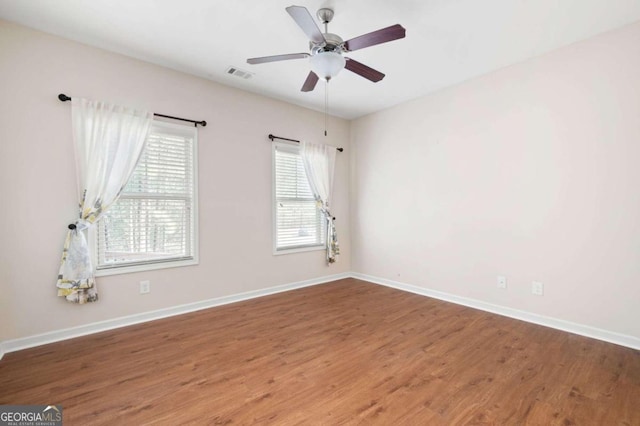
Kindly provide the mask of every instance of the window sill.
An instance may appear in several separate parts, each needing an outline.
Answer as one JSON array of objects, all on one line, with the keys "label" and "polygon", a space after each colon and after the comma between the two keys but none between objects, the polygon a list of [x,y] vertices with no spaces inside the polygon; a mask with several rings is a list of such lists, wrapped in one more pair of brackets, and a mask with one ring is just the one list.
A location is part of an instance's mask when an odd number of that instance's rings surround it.
[{"label": "window sill", "polygon": [[274,249],[273,251],[273,255],[283,255],[296,253],[314,251],[325,250],[325,245],[323,244],[324,245],[306,247],[302,247],[287,249],[279,249],[281,250]]},{"label": "window sill", "polygon": [[122,266],[118,267],[99,269],[96,270],[95,275],[97,277],[115,275],[155,270],[188,266],[198,265],[199,263],[198,259],[188,259],[190,260],[185,260],[162,262],[139,265]]}]

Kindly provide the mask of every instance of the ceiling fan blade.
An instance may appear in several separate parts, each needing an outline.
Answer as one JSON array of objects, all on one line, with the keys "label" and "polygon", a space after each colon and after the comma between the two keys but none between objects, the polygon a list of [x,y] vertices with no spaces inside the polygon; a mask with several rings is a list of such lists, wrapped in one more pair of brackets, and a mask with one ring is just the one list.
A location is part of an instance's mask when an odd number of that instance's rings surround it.
[{"label": "ceiling fan blade", "polygon": [[313,91],[319,79],[319,77],[312,71],[310,71],[301,89],[302,92],[308,92]]},{"label": "ceiling fan blade", "polygon": [[406,30],[399,24],[398,24],[369,33],[349,40],[344,43],[346,50],[353,51],[375,45],[399,39],[404,38],[406,34]]},{"label": "ceiling fan blade", "polygon": [[299,59],[306,58],[310,56],[308,53],[297,53],[293,54],[289,54],[277,55],[263,57],[251,58],[247,59],[247,63],[252,64],[258,64],[272,62],[287,60],[295,59]]},{"label": "ceiling fan blade", "polygon": [[345,68],[350,71],[363,77],[373,82],[377,82],[381,80],[386,76],[382,73],[361,63],[349,58],[345,57],[346,61]]},{"label": "ceiling fan blade", "polygon": [[301,6],[290,6],[285,9],[312,42],[319,44],[322,43],[327,43],[323,35],[312,16],[306,8]]}]

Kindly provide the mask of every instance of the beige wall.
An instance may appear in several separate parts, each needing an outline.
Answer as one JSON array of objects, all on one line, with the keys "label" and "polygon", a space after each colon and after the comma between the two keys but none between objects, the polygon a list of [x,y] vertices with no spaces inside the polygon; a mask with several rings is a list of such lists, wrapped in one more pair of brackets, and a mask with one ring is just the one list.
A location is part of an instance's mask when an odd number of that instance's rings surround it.
[{"label": "beige wall", "polygon": [[[327,268],[321,251],[274,257],[271,253],[271,153],[265,136],[270,132],[312,141],[320,139],[323,120],[321,114],[0,21],[0,192],[3,202],[0,217],[0,341],[353,270],[358,272],[640,338],[640,261],[640,190],[640,169],[636,165],[640,155],[640,23],[612,32],[443,91],[351,122],[332,118],[333,143],[347,148],[338,158],[335,207],[342,252],[340,263]],[[58,92],[139,105],[161,113],[208,120],[209,126],[200,130],[200,266],[99,278],[100,303],[75,307],[55,297],[55,278],[67,224],[75,217],[75,176],[70,129],[70,106],[55,99]],[[529,293],[532,279],[545,283],[545,296],[535,297]],[[138,295],[138,281],[151,279],[152,293]],[[508,290],[496,289],[497,274],[509,277]]]},{"label": "beige wall", "polygon": [[[327,267],[322,251],[272,256],[271,146],[266,137],[269,133],[316,142],[322,142],[323,116],[319,113],[231,88],[156,66],[0,21],[0,192],[2,199],[0,222],[0,341],[193,302],[350,271],[348,179],[349,149],[349,122],[332,118],[330,143],[346,147],[338,156],[336,169],[334,207],[343,252],[338,264]],[[196,266],[99,278],[100,303],[76,307],[56,297],[55,283],[66,226],[76,215],[75,171],[71,139],[70,104],[57,101],[57,93],[109,100],[142,106],[156,112],[190,118],[207,120],[208,126],[199,130],[199,169],[200,265]],[[139,295],[138,281],[151,280],[152,292],[147,295]]]},{"label": "beige wall", "polygon": [[[640,337],[640,132],[640,24],[634,24],[405,104],[357,120],[352,123],[352,235],[354,271],[633,336]],[[543,298],[531,295],[531,280],[542,281],[546,288]],[[496,275],[508,276],[508,290],[496,289]]]}]

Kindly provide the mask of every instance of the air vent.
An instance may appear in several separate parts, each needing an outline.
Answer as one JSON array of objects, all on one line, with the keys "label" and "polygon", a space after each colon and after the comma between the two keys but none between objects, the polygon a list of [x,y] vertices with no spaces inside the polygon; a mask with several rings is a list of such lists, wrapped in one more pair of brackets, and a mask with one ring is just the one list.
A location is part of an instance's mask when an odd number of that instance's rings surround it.
[{"label": "air vent", "polygon": [[225,71],[229,74],[240,78],[246,79],[250,79],[252,78],[254,74],[250,72],[242,70],[236,67],[230,67]]}]

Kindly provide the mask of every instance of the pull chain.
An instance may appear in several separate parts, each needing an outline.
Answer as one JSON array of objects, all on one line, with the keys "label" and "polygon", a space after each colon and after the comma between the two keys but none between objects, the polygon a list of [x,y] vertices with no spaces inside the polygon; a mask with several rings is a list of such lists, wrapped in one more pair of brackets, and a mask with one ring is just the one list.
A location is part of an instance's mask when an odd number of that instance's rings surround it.
[{"label": "pull chain", "polygon": [[324,122],[325,120],[324,127],[324,133],[325,137],[327,136],[328,118],[328,100],[329,102],[328,88],[329,80],[326,80],[325,85],[325,95],[324,116]]}]

